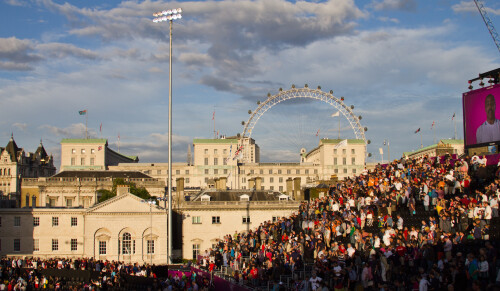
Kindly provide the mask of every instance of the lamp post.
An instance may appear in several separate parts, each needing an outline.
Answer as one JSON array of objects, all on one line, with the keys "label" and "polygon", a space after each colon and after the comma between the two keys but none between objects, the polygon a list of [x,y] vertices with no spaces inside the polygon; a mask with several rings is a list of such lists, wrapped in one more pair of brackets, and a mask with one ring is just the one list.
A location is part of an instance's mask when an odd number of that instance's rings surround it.
[{"label": "lamp post", "polygon": [[146,242],[146,253],[149,253],[150,257],[150,264],[152,267],[152,257],[153,253],[152,251],[153,247],[152,226],[152,206],[155,205],[156,205],[156,200],[150,198],[150,199],[145,200],[141,200],[141,202],[146,203],[148,203],[150,208],[150,237],[151,243],[149,246],[148,241],[147,239]]},{"label": "lamp post", "polygon": [[179,9],[165,10],[153,14],[154,17],[153,21],[155,23],[169,21],[169,111],[168,134],[168,180],[167,184],[168,190],[168,227],[167,239],[168,243],[167,250],[167,263],[170,264],[172,263],[172,28],[173,20],[180,19],[182,18],[182,8],[177,8]]}]

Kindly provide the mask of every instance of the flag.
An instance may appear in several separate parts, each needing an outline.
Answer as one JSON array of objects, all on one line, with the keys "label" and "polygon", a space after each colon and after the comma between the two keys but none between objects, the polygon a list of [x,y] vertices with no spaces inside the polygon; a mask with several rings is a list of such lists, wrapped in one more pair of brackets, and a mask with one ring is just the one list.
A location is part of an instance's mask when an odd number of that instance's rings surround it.
[{"label": "flag", "polygon": [[434,126],[435,124],[435,122],[434,120],[431,126],[431,130]]},{"label": "flag", "polygon": [[337,112],[332,114],[331,117],[336,117],[340,115],[340,113],[338,110]]},{"label": "flag", "polygon": [[86,115],[87,111],[88,110],[81,110],[83,111],[79,111],[79,115]]},{"label": "flag", "polygon": [[100,131],[102,134],[102,123],[100,123]]},{"label": "flag", "polygon": [[215,112],[214,110],[212,120],[214,120],[215,116]]},{"label": "flag", "polygon": [[420,132],[420,128],[418,128],[415,132],[415,134],[419,132]]},{"label": "flag", "polygon": [[316,134],[316,138],[319,134],[320,132],[320,130],[319,128]]},{"label": "flag", "polygon": [[455,114],[454,112],[451,120],[454,120],[455,116]]},{"label": "flag", "polygon": [[348,139],[345,139],[343,140],[336,145],[335,145],[334,149],[341,148],[339,147],[347,146],[348,141],[346,140]]},{"label": "flag", "polygon": [[102,146],[98,146],[98,151],[101,151],[102,150]]}]

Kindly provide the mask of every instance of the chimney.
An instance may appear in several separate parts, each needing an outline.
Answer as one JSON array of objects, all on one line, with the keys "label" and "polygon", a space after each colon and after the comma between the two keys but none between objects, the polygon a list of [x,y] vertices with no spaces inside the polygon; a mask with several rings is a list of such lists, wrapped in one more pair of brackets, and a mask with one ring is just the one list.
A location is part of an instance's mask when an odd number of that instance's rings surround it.
[{"label": "chimney", "polygon": [[117,191],[116,189],[117,195],[118,196],[123,195],[129,193],[130,187],[129,185],[117,185]]}]

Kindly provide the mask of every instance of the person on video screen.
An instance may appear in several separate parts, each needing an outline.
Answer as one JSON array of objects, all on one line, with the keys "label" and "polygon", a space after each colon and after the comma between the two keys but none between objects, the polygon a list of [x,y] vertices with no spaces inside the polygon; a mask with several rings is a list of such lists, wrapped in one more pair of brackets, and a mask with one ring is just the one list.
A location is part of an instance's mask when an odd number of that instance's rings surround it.
[{"label": "person on video screen", "polygon": [[484,143],[489,142],[496,141],[500,140],[500,120],[496,119],[495,115],[496,107],[495,99],[493,95],[489,94],[485,100],[485,110],[487,118],[485,122],[480,125],[477,129],[476,134],[476,143]]}]

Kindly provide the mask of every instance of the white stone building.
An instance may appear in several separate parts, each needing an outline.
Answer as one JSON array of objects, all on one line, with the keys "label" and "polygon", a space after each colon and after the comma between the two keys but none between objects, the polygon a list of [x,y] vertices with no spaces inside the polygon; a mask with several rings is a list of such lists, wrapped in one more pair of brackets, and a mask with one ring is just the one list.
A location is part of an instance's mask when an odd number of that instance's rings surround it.
[{"label": "white stone building", "polygon": [[[260,163],[260,149],[252,140],[249,144],[252,161],[247,163],[242,163],[242,150],[238,151],[242,143],[237,137],[233,138],[211,139],[194,139],[193,143],[194,155],[193,163],[172,163],[172,169],[173,185],[178,178],[183,178],[185,182],[185,188],[204,189],[212,187],[215,179],[226,178],[226,187],[230,189],[251,189],[250,181],[260,177],[261,182],[259,190],[286,191],[287,187],[286,181],[290,179],[299,179],[302,187],[317,181],[328,180],[335,176],[341,179],[358,174],[364,169],[366,158],[366,146],[363,140],[350,139],[346,140],[336,139],[321,139],[317,148],[308,152],[304,150],[297,154],[297,163]],[[110,166],[108,169],[126,171],[140,171],[154,178],[162,179],[167,183],[168,171],[168,163],[121,163],[116,166]]]},{"label": "white stone building", "polygon": [[53,157],[48,155],[43,146],[42,141],[34,153],[26,153],[24,149],[18,147],[12,135],[6,147],[0,147],[0,196],[3,200],[6,197],[15,200],[19,203],[19,195],[21,191],[21,180],[24,178],[29,178],[46,177],[54,175],[56,173],[56,169],[53,163]]},{"label": "white stone building", "polygon": [[117,196],[88,208],[25,208],[3,209],[0,215],[0,256],[52,258],[56,257],[77,258],[90,257],[98,259],[116,260],[131,262],[165,264],[167,260],[166,247],[167,214],[164,208],[146,203],[136,196],[128,193],[128,187],[120,187]]}]

